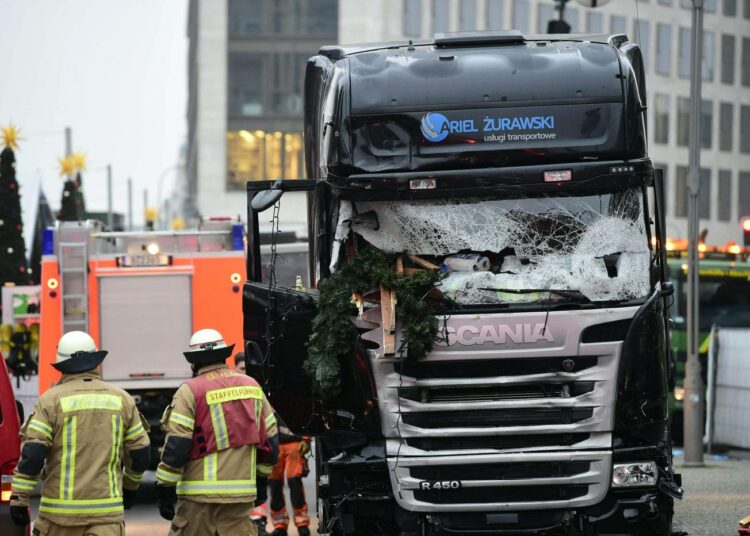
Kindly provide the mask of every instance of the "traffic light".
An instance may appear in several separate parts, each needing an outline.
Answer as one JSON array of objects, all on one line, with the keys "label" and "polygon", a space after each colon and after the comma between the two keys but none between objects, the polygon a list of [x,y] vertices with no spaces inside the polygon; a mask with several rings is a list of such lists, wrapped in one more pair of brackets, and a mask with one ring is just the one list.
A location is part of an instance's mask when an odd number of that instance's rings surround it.
[{"label": "traffic light", "polygon": [[742,217],[741,222],[740,222],[743,234],[743,243],[745,247],[750,246],[750,217]]}]

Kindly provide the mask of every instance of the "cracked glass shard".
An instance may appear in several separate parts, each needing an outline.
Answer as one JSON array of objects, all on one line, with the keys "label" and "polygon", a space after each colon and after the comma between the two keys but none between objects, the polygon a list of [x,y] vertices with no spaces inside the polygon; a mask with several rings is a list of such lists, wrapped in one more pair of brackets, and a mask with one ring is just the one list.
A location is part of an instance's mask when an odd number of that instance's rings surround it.
[{"label": "cracked glass shard", "polygon": [[382,202],[356,202],[356,214],[371,210],[377,213],[380,224],[378,231],[346,222],[355,212],[350,201],[341,202],[331,267],[335,269],[341,246],[351,230],[379,249],[389,253],[405,252],[430,258],[437,263],[456,253],[477,253],[492,259],[491,271],[451,271],[440,284],[441,291],[460,304],[474,304],[543,301],[555,298],[544,292],[514,294],[486,289],[551,289],[579,291],[592,301],[626,300],[646,296],[649,291],[649,265],[650,255],[641,189],[632,188],[612,193],[572,196],[553,195],[496,199],[478,198]]}]

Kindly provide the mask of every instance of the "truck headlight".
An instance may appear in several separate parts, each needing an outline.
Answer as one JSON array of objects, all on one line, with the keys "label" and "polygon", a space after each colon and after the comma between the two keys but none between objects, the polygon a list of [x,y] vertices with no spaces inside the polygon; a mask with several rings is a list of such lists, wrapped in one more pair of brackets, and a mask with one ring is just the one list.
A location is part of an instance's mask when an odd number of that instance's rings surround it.
[{"label": "truck headlight", "polygon": [[658,470],[655,462],[651,461],[645,462],[638,462],[622,464],[616,464],[613,466],[612,481],[612,486],[617,488],[632,487],[655,486],[657,481],[658,474]]}]

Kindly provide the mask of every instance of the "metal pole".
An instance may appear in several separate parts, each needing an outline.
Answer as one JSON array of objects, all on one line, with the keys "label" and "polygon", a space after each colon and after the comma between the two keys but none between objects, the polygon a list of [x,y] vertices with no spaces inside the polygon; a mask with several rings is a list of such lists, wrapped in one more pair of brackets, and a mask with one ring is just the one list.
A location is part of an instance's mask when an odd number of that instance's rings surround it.
[{"label": "metal pole", "polygon": [[692,33],[691,107],[688,188],[688,239],[687,310],[687,354],[684,405],[684,449],[686,466],[703,466],[703,420],[704,394],[698,350],[698,327],[699,313],[698,309],[699,291],[698,254],[700,169],[700,137],[703,25],[703,0],[693,0]]},{"label": "metal pole", "polygon": [[113,208],[112,203],[112,166],[107,164],[107,219],[108,227],[110,231],[114,230]]},{"label": "metal pole", "polygon": [[[71,156],[73,151],[72,146],[72,131],[71,127],[65,127],[65,157],[67,158]],[[67,177],[67,180],[72,180],[72,176],[70,173]]]},{"label": "metal pole", "polygon": [[128,217],[128,230],[131,231],[133,230],[133,205],[132,178],[127,178],[127,195],[128,199],[127,203]]}]

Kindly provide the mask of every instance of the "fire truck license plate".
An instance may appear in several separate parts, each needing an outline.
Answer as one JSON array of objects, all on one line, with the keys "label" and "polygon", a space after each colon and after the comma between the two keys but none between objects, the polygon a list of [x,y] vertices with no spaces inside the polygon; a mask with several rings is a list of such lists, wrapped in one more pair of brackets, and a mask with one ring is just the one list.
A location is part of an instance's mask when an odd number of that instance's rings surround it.
[{"label": "fire truck license plate", "polygon": [[445,481],[421,481],[419,484],[421,490],[453,490],[460,489],[462,485],[461,481],[455,480],[447,480]]},{"label": "fire truck license plate", "polygon": [[161,266],[167,266],[171,264],[170,262],[171,258],[167,255],[126,255],[118,258],[118,264],[122,267],[138,267]]}]

